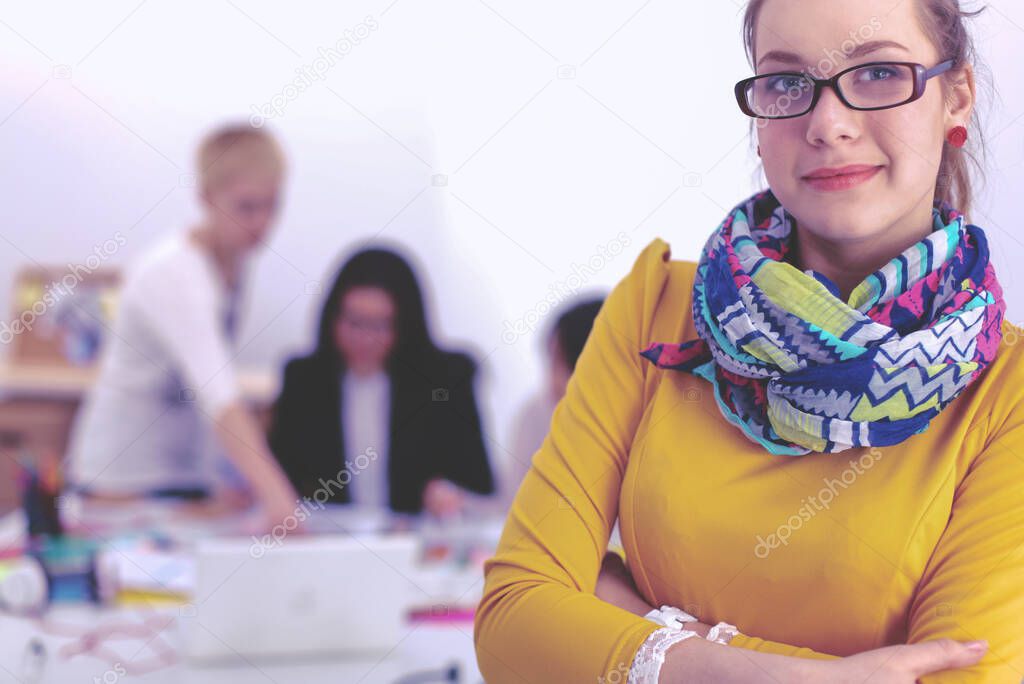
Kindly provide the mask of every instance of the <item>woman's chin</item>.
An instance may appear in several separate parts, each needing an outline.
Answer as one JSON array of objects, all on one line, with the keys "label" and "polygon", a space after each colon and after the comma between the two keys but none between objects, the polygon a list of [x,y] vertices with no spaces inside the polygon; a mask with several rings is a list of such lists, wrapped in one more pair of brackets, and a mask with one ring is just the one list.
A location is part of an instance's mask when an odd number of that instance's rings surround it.
[{"label": "woman's chin", "polygon": [[881,217],[874,218],[866,216],[862,213],[845,212],[841,209],[830,211],[821,211],[820,205],[817,210],[809,214],[806,218],[798,219],[798,224],[802,230],[808,231],[820,240],[824,240],[838,244],[846,242],[857,242],[878,236],[883,226],[890,225]]}]

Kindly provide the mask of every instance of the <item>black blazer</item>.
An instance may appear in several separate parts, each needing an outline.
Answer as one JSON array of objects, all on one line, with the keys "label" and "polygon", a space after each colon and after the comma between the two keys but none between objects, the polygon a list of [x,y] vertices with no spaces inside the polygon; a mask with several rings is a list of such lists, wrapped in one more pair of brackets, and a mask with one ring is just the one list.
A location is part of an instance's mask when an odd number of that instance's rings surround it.
[{"label": "black blazer", "polygon": [[[443,477],[468,490],[482,494],[494,493],[494,482],[486,451],[473,386],[477,365],[468,355],[442,352],[413,368],[402,367],[389,371],[391,404],[389,428],[388,479],[392,511],[415,513],[422,511],[422,491],[431,478]],[[282,390],[275,406],[269,441],[271,449],[300,495],[323,502],[327,491],[330,503],[350,503],[350,489],[339,484],[339,473],[357,455],[344,453],[341,382],[343,370],[335,363],[313,355],[290,360],[285,367]]]}]

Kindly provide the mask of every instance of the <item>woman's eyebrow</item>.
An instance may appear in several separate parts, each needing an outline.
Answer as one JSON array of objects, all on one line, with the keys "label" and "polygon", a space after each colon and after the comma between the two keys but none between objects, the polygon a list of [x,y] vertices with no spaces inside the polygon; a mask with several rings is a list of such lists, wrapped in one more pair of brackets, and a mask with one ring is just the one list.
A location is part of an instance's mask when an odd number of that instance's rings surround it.
[{"label": "woman's eyebrow", "polygon": [[[898,42],[890,40],[877,40],[863,43],[848,52],[838,50],[832,51],[826,50],[824,54],[830,55],[834,52],[844,55],[848,59],[857,58],[885,48],[893,48],[909,52],[908,48]],[[764,54],[758,62],[758,66],[768,60],[786,64],[800,65],[813,63],[813,60],[808,60],[796,53],[782,50],[773,50]]]}]

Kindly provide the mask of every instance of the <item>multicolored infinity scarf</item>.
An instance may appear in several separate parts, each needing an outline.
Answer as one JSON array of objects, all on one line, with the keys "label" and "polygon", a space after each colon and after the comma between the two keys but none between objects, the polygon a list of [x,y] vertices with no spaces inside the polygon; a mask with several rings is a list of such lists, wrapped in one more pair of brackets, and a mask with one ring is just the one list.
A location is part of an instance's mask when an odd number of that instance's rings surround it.
[{"label": "multicolored infinity scarf", "polygon": [[721,414],[773,454],[786,455],[842,451],[853,447],[894,445],[919,432],[993,361],[999,347],[1005,302],[992,265],[985,233],[947,205],[935,205],[933,232],[859,283],[845,303],[829,278],[812,270],[802,271],[785,261],[795,222],[769,190],[740,203],[709,239],[699,262],[693,288],[692,313],[699,338],[681,343],[655,343],[640,354],[660,368],[690,372],[711,382]]}]

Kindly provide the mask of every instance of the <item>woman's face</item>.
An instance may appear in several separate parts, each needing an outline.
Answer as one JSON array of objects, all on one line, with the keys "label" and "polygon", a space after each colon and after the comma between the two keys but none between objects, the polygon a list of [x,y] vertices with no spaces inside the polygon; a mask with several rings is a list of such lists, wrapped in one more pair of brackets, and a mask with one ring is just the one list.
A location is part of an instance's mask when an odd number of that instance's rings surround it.
[{"label": "woman's face", "polygon": [[335,344],[347,367],[359,373],[371,373],[382,369],[394,346],[396,307],[391,295],[380,287],[360,286],[351,289],[343,295],[334,327]]},{"label": "woman's face", "polygon": [[281,183],[280,178],[271,174],[254,174],[238,177],[220,187],[209,190],[206,197],[207,213],[207,222],[214,230],[218,244],[223,248],[237,252],[247,252],[264,243],[277,216]]},{"label": "woman's face", "polygon": [[[814,110],[802,116],[786,120],[759,121],[758,138],[766,176],[775,195],[804,229],[831,241],[858,241],[931,230],[930,217],[946,131],[969,120],[971,102],[948,96],[941,76],[928,81],[924,97],[912,103],[887,110],[869,112],[849,110],[831,89],[825,88]],[[917,0],[766,0],[756,27],[756,73],[809,70],[816,78],[828,78],[851,66],[876,61],[916,62],[930,68],[947,59],[931,42],[919,24]],[[842,179],[821,180],[846,166]],[[953,95],[963,95],[963,87],[952,90]],[[848,173],[858,166],[862,173]]]}]

